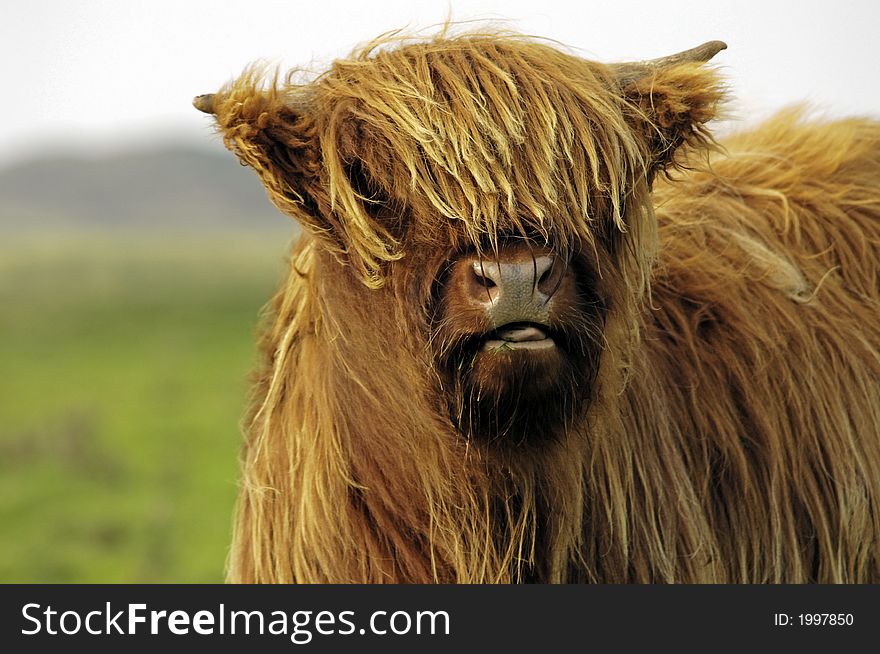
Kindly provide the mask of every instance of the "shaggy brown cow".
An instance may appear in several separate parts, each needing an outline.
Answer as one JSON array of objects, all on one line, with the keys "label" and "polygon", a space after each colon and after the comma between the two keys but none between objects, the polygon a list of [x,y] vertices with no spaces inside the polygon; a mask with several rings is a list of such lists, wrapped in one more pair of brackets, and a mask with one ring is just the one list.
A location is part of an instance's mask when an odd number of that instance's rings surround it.
[{"label": "shaggy brown cow", "polygon": [[663,60],[621,65],[591,63],[537,40],[502,34],[441,35],[429,41],[375,42],[309,83],[265,83],[255,70],[195,104],[214,115],[228,147],[259,174],[274,203],[304,226],[262,344],[265,355],[243,453],[241,490],[228,579],[262,582],[841,582],[880,581],[880,127],[869,120],[809,121],[793,110],[716,148],[706,128],[723,98],[723,83],[705,63],[725,45],[717,41]]}]

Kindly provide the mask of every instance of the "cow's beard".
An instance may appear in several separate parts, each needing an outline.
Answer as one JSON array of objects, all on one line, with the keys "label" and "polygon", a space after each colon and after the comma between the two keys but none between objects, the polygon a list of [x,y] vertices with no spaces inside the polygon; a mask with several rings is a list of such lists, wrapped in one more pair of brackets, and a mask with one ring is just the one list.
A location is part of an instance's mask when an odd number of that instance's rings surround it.
[{"label": "cow's beard", "polygon": [[603,313],[595,302],[564,317],[559,325],[544,329],[554,346],[536,350],[486,346],[487,342],[493,342],[495,332],[459,337],[439,362],[450,418],[463,437],[492,447],[507,448],[541,447],[567,433],[573,424],[578,424],[591,403],[603,345],[602,335]]}]

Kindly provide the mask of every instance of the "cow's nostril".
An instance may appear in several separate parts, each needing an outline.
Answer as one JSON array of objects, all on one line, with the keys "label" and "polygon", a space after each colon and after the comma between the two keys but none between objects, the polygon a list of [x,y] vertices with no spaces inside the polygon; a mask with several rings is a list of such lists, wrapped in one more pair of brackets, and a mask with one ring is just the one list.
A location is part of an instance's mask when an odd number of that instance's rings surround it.
[{"label": "cow's nostril", "polygon": [[545,301],[555,294],[558,289],[566,270],[566,266],[557,260],[547,257],[541,262],[541,266],[538,271],[540,275],[536,285],[536,289],[540,295],[544,296]]},{"label": "cow's nostril", "polygon": [[487,288],[494,288],[497,284],[491,278],[486,275],[480,273],[480,271],[475,269],[474,274],[476,283],[481,286]]},{"label": "cow's nostril", "polygon": [[473,279],[477,288],[487,290],[504,286],[503,272],[500,265],[496,262],[489,262],[478,259],[472,262]]},{"label": "cow's nostril", "polygon": [[543,272],[540,277],[538,281],[539,286],[543,285],[550,279],[553,268],[552,265]]}]

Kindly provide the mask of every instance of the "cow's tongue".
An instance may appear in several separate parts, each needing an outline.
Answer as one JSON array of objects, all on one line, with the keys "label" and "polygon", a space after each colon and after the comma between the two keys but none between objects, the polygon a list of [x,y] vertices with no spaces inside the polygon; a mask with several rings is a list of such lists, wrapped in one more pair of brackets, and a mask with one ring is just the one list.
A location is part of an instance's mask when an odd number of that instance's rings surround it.
[{"label": "cow's tongue", "polygon": [[512,342],[537,341],[547,339],[547,334],[543,330],[533,325],[514,324],[503,327],[496,332],[497,338],[504,341]]},{"label": "cow's tongue", "polygon": [[532,324],[519,323],[503,326],[494,332],[485,342],[483,346],[483,350],[494,351],[517,350],[541,350],[554,347],[555,343],[547,334],[546,330]]}]

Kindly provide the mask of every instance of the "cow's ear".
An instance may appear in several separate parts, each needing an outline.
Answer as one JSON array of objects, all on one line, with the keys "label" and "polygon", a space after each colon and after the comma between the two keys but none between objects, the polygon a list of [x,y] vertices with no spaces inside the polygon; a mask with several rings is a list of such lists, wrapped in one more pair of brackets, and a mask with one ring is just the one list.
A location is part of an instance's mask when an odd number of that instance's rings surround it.
[{"label": "cow's ear", "polygon": [[215,94],[197,96],[192,103],[199,109],[214,116],[226,146],[259,175],[273,203],[283,212],[297,219],[307,231],[320,238],[328,250],[353,265],[369,287],[382,285],[381,270],[384,262],[399,258],[396,239],[378,214],[384,209],[381,191],[360,161],[370,147],[369,139],[360,138],[356,123],[349,115],[331,102],[320,107],[315,86],[265,83],[261,70],[248,72]]},{"label": "cow's ear", "polygon": [[656,60],[612,65],[612,69],[622,94],[627,118],[636,135],[645,146],[648,158],[648,179],[650,183],[658,172],[674,167],[682,159],[675,156],[682,146],[704,147],[712,142],[705,124],[716,116],[724,96],[724,86],[716,71],[703,65],[727,45],[720,41],[712,41],[690,50]]},{"label": "cow's ear", "polygon": [[248,71],[216,93],[197,96],[192,102],[197,109],[213,115],[227,148],[236,154],[242,163],[250,167],[258,174],[271,200],[282,212],[295,218],[308,231],[332,240],[333,231],[326,218],[329,203],[321,183],[322,169],[320,142],[306,87],[301,87],[265,82],[262,71],[256,69]]}]

